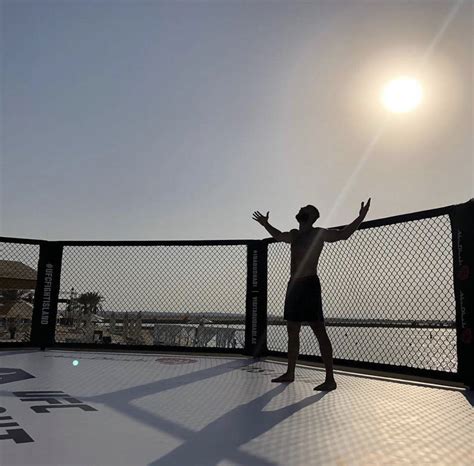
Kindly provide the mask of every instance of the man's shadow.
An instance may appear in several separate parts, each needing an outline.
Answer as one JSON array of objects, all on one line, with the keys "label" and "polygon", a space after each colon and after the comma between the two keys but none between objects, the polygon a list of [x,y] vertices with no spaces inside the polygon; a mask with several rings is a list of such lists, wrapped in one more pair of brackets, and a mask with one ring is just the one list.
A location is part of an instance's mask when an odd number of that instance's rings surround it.
[{"label": "man's shadow", "polygon": [[[194,383],[225,374],[233,370],[240,370],[245,367],[256,363],[255,359],[235,360],[213,367],[185,374],[175,377],[121,390],[106,394],[88,397],[80,397],[83,401],[93,403],[102,403],[128,416],[136,421],[174,436],[183,441],[182,445],[148,465],[153,466],[213,465],[224,459],[249,466],[255,465],[272,466],[276,464],[246,452],[240,451],[239,447],[265,433],[295,413],[321,399],[327,393],[319,393],[286,407],[273,411],[263,411],[264,407],[276,396],[286,389],[287,384],[279,384],[264,394],[225,413],[199,431],[194,431],[169,419],[165,419],[132,404],[133,400],[166,391],[176,389],[188,384]],[[223,382],[222,388],[226,389]]]},{"label": "man's shadow", "polygon": [[[240,450],[239,447],[257,438],[297,412],[319,400],[327,394],[321,393],[310,396],[291,405],[272,411],[264,411],[265,406],[276,396],[280,394],[287,388],[285,384],[280,384],[259,397],[247,403],[242,404],[224,414],[191,436],[183,444],[164,456],[149,464],[149,466],[170,466],[191,464],[196,465],[216,465],[224,459],[248,466],[257,465],[273,465],[277,464],[263,458],[252,455]],[[281,448],[288,448],[281,443]]]}]

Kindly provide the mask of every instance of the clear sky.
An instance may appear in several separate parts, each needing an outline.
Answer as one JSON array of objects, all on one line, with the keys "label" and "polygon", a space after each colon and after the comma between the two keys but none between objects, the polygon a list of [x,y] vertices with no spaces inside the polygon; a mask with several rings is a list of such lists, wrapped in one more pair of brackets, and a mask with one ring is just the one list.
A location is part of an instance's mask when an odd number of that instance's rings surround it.
[{"label": "clear sky", "polygon": [[[469,1],[315,1],[311,2],[225,1],[218,2],[154,1],[35,1],[3,0],[1,4],[1,161],[0,235],[51,240],[256,239],[270,236],[252,217],[253,210],[270,211],[270,223],[283,231],[298,227],[295,216],[301,206],[311,203],[318,207],[322,216],[316,225],[328,227],[348,224],[358,215],[361,202],[373,198],[367,220],[465,202],[474,196],[473,131],[473,3]],[[425,92],[420,107],[407,115],[388,114],[378,100],[383,83],[406,73],[419,79]]]}]

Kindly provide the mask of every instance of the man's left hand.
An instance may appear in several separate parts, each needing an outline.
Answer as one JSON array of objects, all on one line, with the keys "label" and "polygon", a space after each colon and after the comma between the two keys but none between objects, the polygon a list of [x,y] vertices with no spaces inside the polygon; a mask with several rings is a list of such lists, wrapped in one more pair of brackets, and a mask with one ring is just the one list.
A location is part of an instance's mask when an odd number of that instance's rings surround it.
[{"label": "man's left hand", "polygon": [[371,198],[369,198],[367,203],[364,207],[364,203],[362,201],[360,210],[359,215],[360,216],[364,218],[366,216],[370,206]]}]

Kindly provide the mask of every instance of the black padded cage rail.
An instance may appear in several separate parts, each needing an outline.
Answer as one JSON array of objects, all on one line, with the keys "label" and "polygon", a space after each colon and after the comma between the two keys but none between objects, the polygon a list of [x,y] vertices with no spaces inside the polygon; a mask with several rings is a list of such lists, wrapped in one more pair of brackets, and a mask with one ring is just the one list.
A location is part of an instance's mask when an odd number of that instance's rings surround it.
[{"label": "black padded cage rail", "polygon": [[[258,358],[268,356],[287,357],[287,337],[283,311],[286,287],[289,277],[290,245],[272,240],[170,241],[49,241],[0,237],[0,348],[17,347],[143,350],[244,354]],[[332,343],[335,365],[461,382],[470,387],[474,386],[474,355],[473,330],[474,204],[472,200],[462,204],[364,222],[348,240],[325,244],[318,265],[326,327]],[[316,337],[308,326],[302,325],[299,360],[322,362]]]}]

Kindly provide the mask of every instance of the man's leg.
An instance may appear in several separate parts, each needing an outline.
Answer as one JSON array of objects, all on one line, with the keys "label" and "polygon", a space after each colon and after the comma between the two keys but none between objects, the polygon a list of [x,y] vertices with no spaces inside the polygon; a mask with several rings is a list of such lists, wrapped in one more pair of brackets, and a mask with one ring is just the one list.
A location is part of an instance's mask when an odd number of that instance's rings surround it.
[{"label": "man's leg", "polygon": [[287,372],[279,377],[271,380],[274,382],[290,382],[294,381],[294,378],[296,362],[299,352],[299,336],[301,324],[300,322],[287,321],[288,339],[288,365]]},{"label": "man's leg", "polygon": [[314,388],[314,390],[331,390],[336,389],[337,385],[334,378],[333,369],[333,355],[332,346],[326,331],[325,326],[323,322],[310,322],[310,326],[315,334],[318,340],[320,348],[322,358],[325,366],[326,372],[326,379],[324,383]]}]

